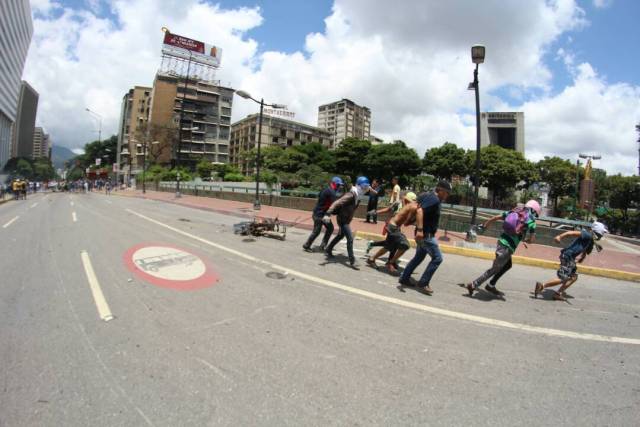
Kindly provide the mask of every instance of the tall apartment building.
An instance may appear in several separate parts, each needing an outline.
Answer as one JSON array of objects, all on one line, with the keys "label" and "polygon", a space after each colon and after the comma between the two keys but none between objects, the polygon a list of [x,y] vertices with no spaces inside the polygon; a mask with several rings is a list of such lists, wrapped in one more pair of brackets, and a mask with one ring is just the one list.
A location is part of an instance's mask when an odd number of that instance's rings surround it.
[{"label": "tall apartment building", "polygon": [[41,127],[35,127],[33,135],[33,155],[32,155],[34,159],[44,157],[49,157],[50,141],[50,136],[43,131],[45,130]]},{"label": "tall apartment building", "polygon": [[[117,162],[126,174],[131,173],[135,175],[141,171],[143,159],[142,141],[137,140],[142,138],[141,132],[146,132],[150,109],[150,102],[152,87],[136,86],[123,95],[119,125]],[[124,151],[125,155],[121,155]]]},{"label": "tall apartment building", "polygon": [[492,145],[498,145],[504,148],[514,150],[524,154],[525,150],[524,127],[524,112],[483,112],[480,119],[481,141],[481,147]]},{"label": "tall apartment building", "polygon": [[[275,116],[264,114],[262,124],[261,147],[272,146],[288,147],[296,145],[303,145],[309,143],[320,143],[330,148],[333,143],[333,134],[327,130]],[[259,114],[252,114],[233,124],[231,128],[231,140],[230,145],[231,163],[245,174],[251,172],[247,162],[243,158],[242,153],[252,149],[257,146],[258,126]]]},{"label": "tall apartment building", "polygon": [[17,112],[22,73],[33,31],[33,25],[29,0],[1,0],[0,5],[0,145],[0,171],[11,156],[12,146],[12,127],[17,117]]},{"label": "tall apartment building", "polygon": [[200,161],[205,160],[210,162],[229,163],[229,146],[232,108],[234,89],[221,86],[217,83],[193,78],[188,79],[168,73],[159,72],[156,76],[153,87],[149,123],[158,128],[176,128],[179,122],[180,133],[174,136],[170,149],[165,151],[163,159],[171,159],[173,164],[179,154],[180,165],[192,167]]},{"label": "tall apartment building", "polygon": [[320,106],[318,110],[318,127],[329,131],[333,136],[333,142],[332,147],[337,146],[343,139],[351,137],[369,140],[371,136],[371,113],[370,109],[364,106],[360,106],[348,99],[342,99],[342,100]]},{"label": "tall apartment building", "polygon": [[34,133],[38,103],[39,95],[27,82],[22,81],[17,112],[16,121],[13,127],[12,152],[11,157],[17,157],[34,158],[33,151]]}]

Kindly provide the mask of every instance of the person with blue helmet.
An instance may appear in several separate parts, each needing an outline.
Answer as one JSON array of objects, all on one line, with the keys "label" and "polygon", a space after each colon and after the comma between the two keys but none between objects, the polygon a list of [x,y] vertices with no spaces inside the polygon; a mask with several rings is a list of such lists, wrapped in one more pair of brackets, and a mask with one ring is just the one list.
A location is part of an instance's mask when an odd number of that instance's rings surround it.
[{"label": "person with blue helmet", "polygon": [[334,227],[330,220],[328,223],[323,221],[323,219],[327,210],[336,199],[339,188],[345,186],[343,181],[339,176],[334,176],[326,188],[320,192],[316,205],[313,211],[312,217],[314,222],[313,231],[303,246],[303,249],[308,252],[312,252],[311,246],[320,233],[324,225],[325,229],[325,233],[320,246],[323,252],[334,230]]},{"label": "person with blue helmet", "polygon": [[329,243],[324,252],[329,259],[334,257],[332,250],[341,239],[346,237],[349,261],[352,268],[358,269],[355,258],[353,248],[353,236],[350,225],[359,202],[359,196],[364,194],[369,190],[370,184],[368,177],[361,176],[357,178],[355,185],[352,185],[351,189],[334,202],[331,205],[327,211],[323,220],[326,224],[331,222],[330,216],[335,214],[337,218],[337,222],[339,229],[339,234]]}]

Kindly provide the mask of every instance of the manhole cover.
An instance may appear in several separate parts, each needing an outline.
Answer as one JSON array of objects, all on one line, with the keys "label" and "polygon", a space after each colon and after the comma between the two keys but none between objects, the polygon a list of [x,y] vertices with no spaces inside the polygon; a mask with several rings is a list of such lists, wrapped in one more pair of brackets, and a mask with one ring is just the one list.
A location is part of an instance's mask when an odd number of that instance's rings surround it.
[{"label": "manhole cover", "polygon": [[244,238],[246,239],[242,239],[242,242],[246,243],[255,242],[256,240],[252,238]]},{"label": "manhole cover", "polygon": [[270,271],[265,274],[268,278],[281,280],[282,279],[286,278],[286,274],[274,271]]}]

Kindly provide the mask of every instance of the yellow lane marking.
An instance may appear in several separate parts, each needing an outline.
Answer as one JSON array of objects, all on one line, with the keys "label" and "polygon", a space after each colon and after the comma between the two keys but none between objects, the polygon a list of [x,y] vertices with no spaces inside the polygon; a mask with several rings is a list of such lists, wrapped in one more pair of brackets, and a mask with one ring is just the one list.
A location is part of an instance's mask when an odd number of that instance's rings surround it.
[{"label": "yellow lane marking", "polygon": [[81,258],[91,290],[99,315],[102,320],[107,321],[111,320],[114,318],[102,291],[92,265],[88,253],[85,251],[81,251]]},{"label": "yellow lane marking", "polygon": [[386,296],[345,285],[291,269],[224,246],[168,225],[127,208],[125,210],[145,220],[200,242],[244,259],[256,264],[260,264],[321,285],[364,297],[374,300],[390,303],[395,305],[442,316],[476,323],[484,325],[551,336],[601,342],[640,345],[640,339],[584,333],[541,327],[489,318],[475,315],[443,309]]}]

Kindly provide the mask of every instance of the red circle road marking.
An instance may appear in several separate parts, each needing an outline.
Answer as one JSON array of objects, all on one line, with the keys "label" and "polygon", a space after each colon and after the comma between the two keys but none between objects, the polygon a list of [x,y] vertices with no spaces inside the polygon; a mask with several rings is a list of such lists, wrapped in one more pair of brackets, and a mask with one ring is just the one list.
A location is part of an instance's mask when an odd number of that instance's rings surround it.
[{"label": "red circle road marking", "polygon": [[190,251],[173,245],[161,243],[143,243],[128,249],[123,256],[123,260],[128,269],[140,278],[156,286],[178,290],[195,290],[213,286],[219,279],[218,275],[214,272],[210,264],[202,257]]}]

